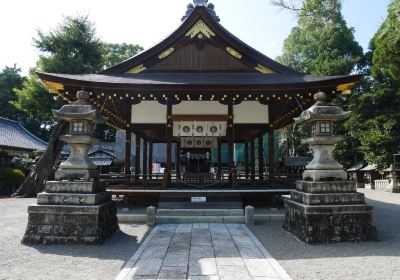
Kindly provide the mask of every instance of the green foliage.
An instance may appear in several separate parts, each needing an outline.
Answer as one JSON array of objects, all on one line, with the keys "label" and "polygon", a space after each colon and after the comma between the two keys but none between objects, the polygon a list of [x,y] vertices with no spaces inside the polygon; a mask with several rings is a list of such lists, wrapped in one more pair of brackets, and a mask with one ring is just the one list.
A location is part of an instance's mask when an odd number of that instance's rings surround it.
[{"label": "green foliage", "polygon": [[34,39],[34,44],[42,53],[38,62],[38,70],[41,71],[55,73],[80,74],[85,73],[94,73],[102,69],[102,53],[103,55],[102,42],[97,38],[93,23],[89,21],[88,16],[78,16],[76,17],[65,17],[64,22],[52,31],[46,34],[39,30],[38,33],[38,38]]},{"label": "green foliage", "polygon": [[280,131],[280,138],[279,149],[281,158],[292,157],[307,157],[311,156],[311,154],[308,145],[301,143],[301,140],[309,136],[309,128],[305,125],[297,125],[291,124],[285,128]]},{"label": "green foliage", "polygon": [[143,50],[144,49],[140,46],[136,44],[128,44],[124,43],[120,44],[116,44],[104,43],[103,47],[104,47],[103,63],[105,68],[108,68],[117,64],[132,57]]},{"label": "green foliage", "polygon": [[344,126],[345,132],[345,140],[354,144],[349,146],[347,152],[351,152],[362,155],[363,158],[370,163],[376,164],[380,167],[387,167],[392,163],[394,154],[400,138],[400,96],[399,92],[395,93],[391,88],[387,88],[384,84],[380,83],[370,87],[370,91],[360,96],[355,96],[347,102],[347,106],[352,112],[351,116]]},{"label": "green foliage", "polygon": [[18,99],[13,90],[15,88],[22,88],[23,83],[24,79],[20,74],[21,70],[14,65],[13,67],[5,67],[0,73],[0,116],[11,119],[16,120],[20,120],[24,119],[24,114],[14,107],[14,106],[10,103]]},{"label": "green foliage", "polygon": [[[349,74],[362,56],[362,49],[358,43],[354,39],[354,30],[347,26],[341,12],[341,6],[338,1],[330,0],[305,0],[302,8],[299,13],[298,25],[292,29],[291,33],[284,43],[283,50],[283,54],[277,58],[278,61],[295,69],[306,74],[315,75],[338,75]],[[307,14],[307,11],[315,11],[314,15]]]},{"label": "green foliage", "polygon": [[389,5],[388,12],[388,16],[371,42],[371,45],[374,50],[373,55],[373,61],[372,74],[377,78],[389,77],[396,81],[400,81],[400,0],[395,0]]},{"label": "green foliage", "polygon": [[14,189],[12,188],[17,188],[21,185],[25,178],[25,175],[21,170],[12,168],[5,168],[0,170],[0,182],[1,190],[4,191],[11,191]]},{"label": "green foliage", "polygon": [[[104,68],[120,62],[142,50],[141,46],[130,44],[108,44],[101,41],[96,35],[94,24],[89,20],[87,16],[78,16],[74,17],[66,17],[63,22],[47,34],[38,30],[38,36],[34,41],[35,46],[41,51],[41,54],[36,68],[32,70],[28,78],[23,85],[15,90],[17,100],[13,100],[12,103],[15,107],[26,115],[29,122],[23,124],[35,134],[43,139],[48,140],[52,128],[55,124],[51,109],[58,109],[63,105],[63,101],[56,100],[54,95],[49,93],[45,86],[43,85],[34,72],[35,71],[70,74],[75,74],[96,73]],[[95,136],[103,140],[112,140],[115,134],[115,130],[104,125],[99,125],[95,132]]]}]

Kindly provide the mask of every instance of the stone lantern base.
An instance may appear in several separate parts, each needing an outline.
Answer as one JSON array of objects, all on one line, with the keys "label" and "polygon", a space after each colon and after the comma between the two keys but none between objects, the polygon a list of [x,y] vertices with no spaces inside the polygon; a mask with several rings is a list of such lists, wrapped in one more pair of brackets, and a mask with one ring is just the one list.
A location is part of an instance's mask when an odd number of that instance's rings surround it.
[{"label": "stone lantern base", "polygon": [[355,182],[345,181],[317,182],[303,181],[296,182],[296,190],[291,193],[291,198],[284,203],[287,210],[283,227],[287,231],[293,234],[301,240],[307,243],[321,243],[355,241],[374,241],[378,240],[378,236],[377,231],[373,222],[373,207],[369,205],[365,204],[364,194],[357,193]]},{"label": "stone lantern base", "polygon": [[38,194],[37,204],[28,206],[28,225],[22,243],[27,244],[101,244],[119,228],[118,225],[116,204],[111,199],[110,194],[105,192],[105,184],[100,181],[85,182],[79,181],[49,181],[46,185],[46,191]]}]

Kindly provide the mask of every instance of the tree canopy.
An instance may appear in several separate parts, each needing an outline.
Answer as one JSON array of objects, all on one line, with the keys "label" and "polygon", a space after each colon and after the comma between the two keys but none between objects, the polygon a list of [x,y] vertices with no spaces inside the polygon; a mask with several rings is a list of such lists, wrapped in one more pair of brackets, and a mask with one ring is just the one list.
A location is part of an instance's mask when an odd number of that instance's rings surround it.
[{"label": "tree canopy", "polygon": [[[295,69],[306,74],[315,75],[341,75],[351,73],[355,65],[361,58],[363,54],[362,49],[354,38],[354,30],[348,27],[341,12],[341,6],[340,1],[332,0],[305,0],[298,13],[298,22],[297,26],[293,28],[288,38],[284,41],[283,54],[277,58],[278,61]],[[316,14],[309,14],[312,10]]]},{"label": "tree canopy", "polygon": [[395,81],[400,81],[400,0],[395,0],[389,5],[388,12],[388,16],[372,40],[371,43],[373,50],[373,61],[372,73],[375,78],[389,78]]},{"label": "tree canopy", "polygon": [[[143,49],[139,45],[122,43],[123,44],[112,44],[101,41],[97,36],[94,24],[89,20],[88,16],[81,16],[69,17],[64,17],[64,21],[51,31],[47,33],[38,30],[38,36],[34,40],[34,44],[41,53],[37,64],[31,71],[28,78],[23,82],[22,86],[16,87],[14,97],[11,101],[15,108],[27,115],[36,128],[32,132],[46,141],[50,135],[51,129],[55,124],[51,110],[62,107],[63,101],[57,100],[55,95],[49,93],[47,89],[40,81],[35,73],[36,71],[56,73],[75,74],[96,73],[107,67],[120,62],[134,55]],[[105,140],[113,140],[114,130],[104,125],[96,126],[95,136]]]}]

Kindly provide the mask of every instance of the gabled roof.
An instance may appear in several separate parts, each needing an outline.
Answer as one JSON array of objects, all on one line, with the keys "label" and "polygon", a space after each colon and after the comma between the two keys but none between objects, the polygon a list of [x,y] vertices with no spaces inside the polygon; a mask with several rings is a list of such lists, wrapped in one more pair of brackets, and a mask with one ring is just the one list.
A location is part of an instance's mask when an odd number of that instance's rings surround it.
[{"label": "gabled roof", "polygon": [[15,121],[0,117],[0,149],[20,150],[25,151],[41,150],[45,150],[47,146],[47,142],[43,141],[31,133],[20,123]]},{"label": "gabled roof", "polygon": [[204,6],[196,6],[189,16],[181,25],[178,29],[160,43],[149,49],[121,63],[100,72],[100,74],[121,74],[131,71],[131,73],[144,71],[154,65],[158,63],[189,43],[202,44],[210,44],[221,48],[234,58],[249,66],[252,72],[270,72],[284,74],[301,75],[301,74],[275,61],[256,50],[245,43],[232,34],[219,23],[215,19]]}]

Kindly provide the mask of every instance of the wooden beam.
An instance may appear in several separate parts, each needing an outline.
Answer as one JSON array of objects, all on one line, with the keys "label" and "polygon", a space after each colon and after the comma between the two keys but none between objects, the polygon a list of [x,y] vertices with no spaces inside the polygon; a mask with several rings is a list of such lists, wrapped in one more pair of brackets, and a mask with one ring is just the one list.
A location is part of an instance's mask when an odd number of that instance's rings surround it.
[{"label": "wooden beam", "polygon": [[229,119],[230,118],[226,115],[172,115],[171,117],[172,121],[228,121]]},{"label": "wooden beam", "polygon": [[245,147],[245,176],[247,180],[249,177],[249,160],[248,162],[249,153],[248,155],[249,150],[249,146],[247,141],[244,143]]},{"label": "wooden beam", "polygon": [[264,155],[263,142],[264,138],[263,135],[260,135],[258,138],[258,150],[259,168],[259,179],[262,180],[263,180],[264,168]]},{"label": "wooden beam", "polygon": [[151,180],[153,169],[152,171],[153,159],[153,142],[151,141],[149,141],[149,176]]},{"label": "wooden beam", "polygon": [[140,164],[141,160],[140,159],[141,145],[140,136],[136,135],[135,148],[136,152],[135,157],[135,178],[138,179],[139,179],[140,173]]},{"label": "wooden beam", "polygon": [[269,150],[269,176],[271,180],[274,177],[275,173],[275,152],[274,148],[275,144],[274,139],[274,132],[271,128],[268,132],[268,140],[269,146],[268,144]]},{"label": "wooden beam", "polygon": [[251,159],[251,180],[255,181],[255,141],[253,138],[250,142],[251,146],[250,145]]},{"label": "wooden beam", "polygon": [[232,173],[234,168],[233,153],[234,155],[234,131],[233,124],[234,126],[233,117],[233,104],[230,102],[228,105],[228,118],[229,116],[228,123],[227,135],[228,137],[228,167],[230,173],[229,178],[231,185],[233,181]]},{"label": "wooden beam", "polygon": [[220,175],[222,170],[221,162],[222,160],[222,145],[221,138],[218,138],[218,144],[217,159],[218,163],[217,170],[218,175]]},{"label": "wooden beam", "polygon": [[148,165],[148,142],[145,138],[144,140],[143,153],[143,179],[147,179]]},{"label": "wooden beam", "polygon": [[125,156],[124,167],[126,176],[131,174],[131,169],[130,171],[131,165],[131,139],[132,139],[130,130],[126,130],[125,149]]},{"label": "wooden beam", "polygon": [[172,105],[171,101],[167,101],[167,125],[166,129],[167,151],[166,167],[165,174],[166,178],[165,179],[165,187],[169,187],[171,182],[172,162],[172,141],[173,133],[172,126],[173,128],[172,115]]},{"label": "wooden beam", "polygon": [[180,179],[180,176],[181,172],[180,167],[181,163],[180,162],[180,155],[181,151],[180,146],[180,142],[176,143],[177,146],[176,151],[176,170],[178,179]]}]

